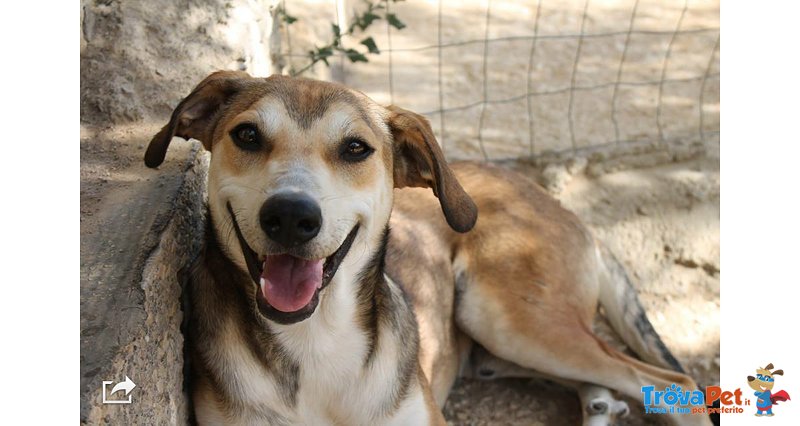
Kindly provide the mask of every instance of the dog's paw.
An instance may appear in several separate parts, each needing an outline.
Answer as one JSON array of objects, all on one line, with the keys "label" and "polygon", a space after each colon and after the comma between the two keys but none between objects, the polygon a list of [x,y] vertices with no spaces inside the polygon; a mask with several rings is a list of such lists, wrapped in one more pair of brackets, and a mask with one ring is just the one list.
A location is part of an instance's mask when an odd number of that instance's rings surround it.
[{"label": "dog's paw", "polygon": [[615,424],[617,419],[629,415],[630,411],[628,404],[623,401],[615,399],[609,396],[604,396],[595,398],[589,401],[584,408],[585,412],[583,423],[584,426],[607,426]]}]

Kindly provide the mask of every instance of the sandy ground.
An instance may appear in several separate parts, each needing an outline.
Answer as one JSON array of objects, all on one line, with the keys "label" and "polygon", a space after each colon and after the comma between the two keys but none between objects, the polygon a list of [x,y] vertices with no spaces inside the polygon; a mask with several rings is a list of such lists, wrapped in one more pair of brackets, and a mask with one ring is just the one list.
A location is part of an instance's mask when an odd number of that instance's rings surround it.
[{"label": "sandy ground", "polygon": [[[583,21],[584,0],[545,1],[507,0],[503,1],[469,0],[441,3],[441,34],[439,30],[439,1],[407,1],[391,4],[391,8],[408,26],[389,35],[385,21],[379,21],[364,34],[345,39],[345,46],[356,46],[363,37],[372,36],[384,53],[370,56],[370,63],[351,64],[346,60],[333,60],[331,70],[319,64],[308,74],[323,78],[333,78],[365,92],[379,102],[396,104],[428,115],[443,146],[451,157],[481,159],[499,159],[606,144],[619,141],[666,140],[690,143],[705,139],[705,133],[719,130],[719,52],[716,46],[719,26],[719,2],[711,0],[691,1],[683,14],[684,1],[635,0],[606,2],[590,1]],[[302,53],[330,39],[330,22],[337,19],[337,9],[331,1],[288,1],[287,11],[300,19],[283,34],[282,52],[290,54],[288,68],[300,69],[309,61]],[[360,2],[340,0],[340,18],[347,18]],[[636,12],[631,26],[632,10],[637,2]],[[494,102],[483,107],[482,100]],[[439,109],[451,110],[440,115]]]},{"label": "sandy ground", "polygon": [[[661,124],[667,137],[692,134],[678,142],[695,146],[692,155],[643,154],[634,162],[589,157],[589,166],[557,167],[508,165],[536,177],[616,252],[634,278],[654,327],[701,385],[719,383],[719,144],[706,134],[718,131],[719,79],[713,78],[664,85]],[[81,1],[81,236],[97,231],[96,213],[120,201],[127,187],[160,183],[143,179],[141,160],[147,141],[168,118],[171,109],[203,77],[215,69],[265,69],[257,48],[266,44],[269,28],[261,28],[257,11],[267,10],[267,1],[184,0],[173,2]],[[577,424],[579,408],[575,393],[544,381],[510,379],[491,382],[460,381],[444,409],[451,424]],[[532,132],[525,99],[487,109],[481,136],[491,158],[503,158],[571,147],[566,94],[535,96]],[[387,54],[366,65],[345,65],[344,72],[317,70],[316,75],[339,78],[385,103],[392,102],[421,112],[438,110],[437,49],[393,53],[393,93],[388,92]],[[631,85],[618,92],[619,138],[610,119],[610,88],[585,91],[574,97],[573,123],[576,145],[588,146],[618,139],[653,139],[657,134],[658,85]],[[445,109],[481,100],[483,43],[443,49]],[[524,93],[531,41],[491,42],[488,92],[492,100]],[[569,85],[577,40],[554,37],[537,45],[534,90],[549,90]],[[675,38],[668,78],[703,76],[712,57],[711,74],[718,72],[718,54],[712,58],[717,33],[700,32]],[[615,80],[625,34],[584,43],[576,84],[594,85]],[[480,107],[446,114],[443,132],[439,115],[429,115],[451,158],[481,157],[477,141]],[[393,48],[436,45],[436,2],[407,1],[397,4],[397,13],[409,27],[393,36]],[[642,35],[627,51],[632,65],[623,69],[623,80],[642,81],[660,77],[668,35]],[[485,2],[448,2],[443,11],[447,24],[442,35],[445,42],[484,38]],[[330,25],[312,26],[312,19],[333,19],[335,9],[331,2],[289,2],[289,12],[301,18],[291,33],[294,52],[303,52],[303,43],[324,39]],[[536,2],[492,2],[490,36],[531,35]],[[539,34],[572,34],[580,32],[582,2],[543,2]],[[626,31],[630,20],[630,2],[591,3],[585,32]],[[635,27],[644,31],[673,30],[684,2],[641,2]],[[682,22],[682,29],[719,26],[718,2],[693,1]],[[699,111],[703,111],[704,141],[699,141]],[[379,46],[386,46],[384,27],[375,37]],[[642,417],[634,415],[628,424],[642,424]],[[702,86],[704,105],[698,106]]]}]

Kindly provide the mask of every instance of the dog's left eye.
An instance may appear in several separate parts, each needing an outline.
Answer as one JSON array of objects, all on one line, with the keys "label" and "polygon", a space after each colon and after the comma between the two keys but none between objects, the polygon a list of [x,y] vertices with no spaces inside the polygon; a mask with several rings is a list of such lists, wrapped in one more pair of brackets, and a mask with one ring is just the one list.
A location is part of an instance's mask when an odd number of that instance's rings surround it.
[{"label": "dog's left eye", "polygon": [[240,148],[247,151],[256,151],[261,148],[261,143],[260,136],[257,129],[251,124],[243,123],[234,128],[230,133],[230,135],[235,144]]},{"label": "dog's left eye", "polygon": [[342,142],[341,155],[345,161],[356,162],[361,161],[367,158],[374,150],[374,149],[361,139],[357,138],[347,138]]}]

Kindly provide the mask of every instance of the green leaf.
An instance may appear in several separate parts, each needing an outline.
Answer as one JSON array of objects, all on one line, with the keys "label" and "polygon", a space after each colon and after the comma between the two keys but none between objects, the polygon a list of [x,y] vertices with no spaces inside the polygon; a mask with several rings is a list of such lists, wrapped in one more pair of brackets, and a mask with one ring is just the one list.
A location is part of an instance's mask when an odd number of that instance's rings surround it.
[{"label": "green leaf", "polygon": [[288,24],[291,24],[297,21],[299,19],[295,17],[287,14],[284,11],[283,13],[283,21]]},{"label": "green leaf", "polygon": [[354,63],[357,62],[368,62],[368,60],[366,56],[354,49],[347,49],[345,52],[346,56]]},{"label": "green leaf", "polygon": [[378,54],[380,54],[380,51],[377,46],[373,38],[374,37],[368,37],[360,42],[360,43],[368,48],[369,53]]},{"label": "green leaf", "polygon": [[376,20],[378,20],[382,18],[378,15],[374,14],[370,12],[366,12],[360,21],[360,26],[362,30],[367,28],[369,26]]},{"label": "green leaf", "polygon": [[339,38],[341,36],[340,27],[336,24],[332,24],[332,31],[334,35],[335,38]]},{"label": "green leaf", "polygon": [[398,19],[396,15],[392,13],[388,13],[386,16],[388,23],[397,29],[400,30],[406,27],[406,26],[403,22]]},{"label": "green leaf", "polygon": [[329,46],[324,46],[326,47],[317,48],[316,52],[312,52],[312,62],[323,61],[327,65],[329,65],[327,58],[333,55],[333,49]]}]

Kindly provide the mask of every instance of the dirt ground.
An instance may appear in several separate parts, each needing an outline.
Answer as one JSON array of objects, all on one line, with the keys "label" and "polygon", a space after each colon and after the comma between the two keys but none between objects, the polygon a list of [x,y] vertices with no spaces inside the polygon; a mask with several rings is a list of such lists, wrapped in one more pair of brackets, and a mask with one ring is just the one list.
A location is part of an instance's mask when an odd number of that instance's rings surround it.
[{"label": "dirt ground", "polygon": [[[216,69],[264,69],[263,56],[257,49],[268,44],[268,28],[258,27],[268,1],[182,0],[178,1],[122,2],[111,0],[81,0],[81,237],[96,232],[98,212],[125,199],[125,190],[138,185],[160,185],[158,178],[145,179],[141,159],[148,140],[167,120],[172,108],[204,76]],[[508,165],[536,177],[610,246],[631,273],[650,318],[668,346],[702,386],[719,382],[719,141],[694,142],[692,154],[644,153],[627,160],[596,158],[560,166]],[[510,379],[485,382],[461,379],[444,409],[450,424],[578,424],[580,410],[577,397],[571,390],[539,380]],[[394,56],[394,93],[386,91],[385,56],[362,68],[348,66],[339,77],[382,102],[394,102],[421,112],[438,109],[438,98],[431,96],[438,83],[430,78],[436,51],[413,57]],[[488,112],[484,134],[491,158],[506,158],[531,152],[528,127],[525,101]],[[480,100],[482,43],[447,53],[461,57],[445,70],[446,107]],[[697,100],[700,81],[669,84],[662,118],[668,135],[698,132]],[[633,86],[619,98],[625,112],[620,139],[651,137],[656,130],[653,86]],[[582,147],[617,138],[608,120],[608,90],[600,97],[587,95],[577,100],[576,140]],[[477,158],[475,109],[447,115],[444,130],[438,115],[429,115],[451,158]],[[565,119],[564,99],[538,105],[534,153],[561,148],[571,140]],[[527,83],[514,80],[520,67],[525,70],[530,42],[521,47],[493,48],[494,62],[504,65],[493,69],[489,92],[500,97],[517,92]],[[430,27],[435,2],[407,1],[396,11],[409,27],[393,39],[395,46],[435,44],[436,31],[420,31]],[[446,13],[453,23],[444,34],[448,40],[480,38],[484,17],[476,2],[463,2]],[[683,57],[691,66],[671,69],[675,74],[705,72],[716,33],[695,39],[681,38],[675,41],[675,58]],[[303,40],[324,36],[330,27],[303,29],[315,14],[331,20],[332,2],[322,2],[326,7],[307,7],[321,2],[289,2],[290,12],[302,18],[292,35],[296,51],[302,51]],[[615,72],[619,58],[602,62],[608,51],[619,55],[619,36],[606,45],[582,46],[595,70],[576,78],[591,85]],[[492,36],[515,35],[516,16],[525,16],[530,27],[531,5],[503,1],[493,14]],[[592,31],[628,29],[630,4],[593,10]],[[671,4],[662,11],[643,1],[640,22],[644,29],[673,27],[681,8]],[[542,29],[576,32],[575,5],[565,1],[563,8],[542,14]],[[717,2],[696,2],[684,21],[685,28],[719,25]],[[718,130],[719,79],[711,79],[704,87],[705,132]],[[641,67],[624,70],[631,79],[658,73],[662,52],[651,59],[646,42],[628,53],[642,58]],[[546,64],[537,69],[536,80],[542,89],[558,86],[570,69]],[[629,425],[645,422],[634,402]],[[562,45],[542,46],[538,54],[545,55],[550,48],[555,58]],[[652,36],[654,45],[665,46],[670,38]],[[615,24],[599,18],[603,13],[616,18]],[[336,77],[335,73],[319,70],[320,76]],[[524,50],[523,60],[513,52]],[[376,37],[379,47],[387,44]],[[712,66],[718,72],[718,59]]]},{"label": "dirt ground", "polygon": [[[367,64],[333,58],[331,69],[319,64],[308,75],[340,81],[365,92],[380,103],[393,103],[418,112],[426,112],[443,147],[450,157],[481,159],[504,159],[575,148],[583,148],[622,141],[665,140],[686,143],[696,141],[701,127],[703,133],[719,131],[719,53],[717,43],[719,23],[719,1],[701,0],[686,3],[680,0],[630,0],[607,2],[576,0],[545,1],[515,0],[494,1],[468,0],[455,2],[439,1],[414,1],[393,2],[390,7],[408,26],[402,30],[388,29],[385,21],[379,21],[365,33],[343,39],[346,46],[356,46],[363,37],[372,36],[379,48],[392,51],[370,56]],[[299,20],[282,34],[281,51],[288,56],[288,69],[301,69],[309,60],[302,53],[330,39],[330,24],[339,18],[343,29],[358,1],[340,1],[339,13],[332,1],[288,1],[285,8]]]}]

